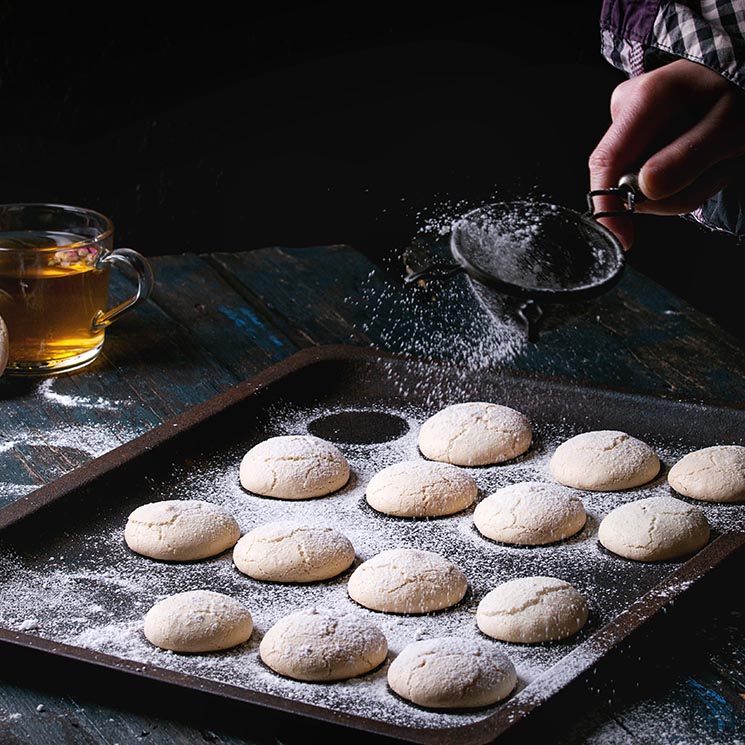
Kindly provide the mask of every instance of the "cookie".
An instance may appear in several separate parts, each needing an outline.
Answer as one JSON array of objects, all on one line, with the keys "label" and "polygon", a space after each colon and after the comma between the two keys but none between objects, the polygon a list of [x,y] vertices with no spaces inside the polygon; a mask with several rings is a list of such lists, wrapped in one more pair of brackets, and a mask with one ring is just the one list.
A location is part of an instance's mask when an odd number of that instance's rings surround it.
[{"label": "cookie", "polygon": [[449,405],[437,412],[422,424],[418,437],[419,449],[426,458],[462,466],[481,466],[499,463],[513,459],[527,451],[532,441],[532,426],[525,415],[509,407],[489,402],[467,402]]},{"label": "cookie", "polygon": [[516,687],[517,677],[514,665],[507,655],[491,646],[480,641],[458,637],[440,637],[409,643],[393,661],[389,667],[387,675],[388,684],[393,691],[404,699],[423,707],[436,709],[471,708],[488,706],[505,698]]},{"label": "cookie", "polygon": [[216,555],[232,547],[240,537],[240,529],[236,521],[228,511],[221,507],[201,500],[167,500],[141,505],[130,514],[124,532],[125,541],[132,551],[151,558],[167,561],[193,561]]},{"label": "cookie", "polygon": [[589,607],[583,595],[571,584],[555,577],[539,576],[529,576],[506,581],[488,593],[477,606],[476,620],[478,627],[484,634],[501,641],[517,643],[537,643],[561,640],[578,632],[585,624],[589,615]]},{"label": "cookie", "polygon": [[265,581],[287,583],[304,583],[324,580],[335,576],[346,570],[354,562],[355,550],[348,538],[338,531],[330,527],[315,527],[292,521],[278,521],[258,526],[240,538],[233,550],[233,561],[238,570],[253,578]]},{"label": "cookie", "polygon": [[227,649],[241,644],[249,639],[253,630],[253,621],[250,612],[237,600],[224,594],[206,590],[193,590],[172,595],[157,603],[149,610],[144,619],[144,633],[149,642],[158,647],[176,652],[191,653],[208,652]]},{"label": "cookie", "polygon": [[262,661],[273,670],[283,676],[304,681],[336,681],[360,676],[379,666],[386,658],[388,650],[387,641],[382,631],[369,621],[353,613],[315,608],[299,610],[282,618],[267,631],[260,644],[259,651]]},{"label": "cookie", "polygon": [[668,474],[668,483],[677,493],[690,498],[711,502],[733,503],[745,500],[745,447],[736,445],[717,445],[690,452],[673,465]]},{"label": "cookie", "polygon": [[626,490],[649,482],[658,475],[660,468],[659,458],[652,448],[642,441],[624,432],[612,430],[599,430],[582,433],[563,442],[557,447],[550,460],[550,472],[555,480],[569,487],[600,492]]},{"label": "cookie", "polygon": [[658,496],[629,502],[614,509],[603,518],[598,529],[598,539],[605,548],[622,557],[639,561],[659,561],[676,559],[690,554],[704,546],[709,540],[710,530],[706,515],[698,508],[674,497]]},{"label": "cookie", "polygon": [[504,543],[523,545],[539,545],[548,544],[568,538],[581,530],[586,522],[586,511],[580,498],[569,489],[562,486],[535,481],[513,484],[499,489],[480,502],[474,510],[474,524],[481,534],[490,539]]},{"label": "cookie", "polygon": [[243,456],[239,469],[240,483],[245,489],[258,495],[290,500],[300,500],[324,496],[340,489],[347,483],[350,475],[349,463],[339,449],[331,443],[311,435],[286,435],[269,438],[257,444]]},{"label": "cookie", "polygon": [[459,602],[465,595],[468,585],[467,580],[463,572],[443,556],[434,552],[414,549],[397,548],[383,551],[359,565],[351,575],[348,584],[348,595],[359,604],[370,609],[389,613],[410,614],[421,614],[449,607]]},{"label": "cookie", "polygon": [[478,493],[478,488],[474,480],[467,472],[451,464],[421,460],[412,460],[394,464],[381,470],[372,477],[366,489],[366,500],[375,510],[389,515],[401,517],[429,517],[450,515],[466,509],[473,503]]}]

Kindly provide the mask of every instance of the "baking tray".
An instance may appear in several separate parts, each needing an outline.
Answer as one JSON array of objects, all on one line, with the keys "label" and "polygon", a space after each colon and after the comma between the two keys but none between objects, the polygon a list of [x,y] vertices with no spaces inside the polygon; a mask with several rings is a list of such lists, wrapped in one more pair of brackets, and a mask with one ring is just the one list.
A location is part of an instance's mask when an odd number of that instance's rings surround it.
[{"label": "baking tray", "polygon": [[[655,494],[670,494],[665,475],[672,463],[692,449],[721,442],[743,444],[745,410],[638,395],[501,370],[465,370],[456,366],[397,357],[358,347],[334,346],[306,350],[0,510],[0,641],[215,696],[415,743],[486,743],[496,738],[578,679],[745,543],[745,506],[697,503],[713,526],[711,543],[687,561],[648,564],[625,560],[604,550],[595,539],[601,517],[622,502]],[[589,522],[577,536],[548,547],[507,547],[482,538],[472,525],[472,508],[452,517],[422,520],[392,518],[375,513],[364,501],[365,484],[377,470],[396,461],[420,457],[415,441],[419,425],[442,406],[464,400],[489,400],[518,408],[533,421],[536,439],[527,454],[505,465],[470,469],[482,497],[500,486],[526,479],[550,480],[548,460],[558,442],[585,429],[622,429],[645,440],[656,449],[664,465],[658,479],[640,488],[608,495],[581,492]],[[391,658],[409,641],[448,633],[484,639],[475,625],[475,609],[481,597],[502,580],[531,574],[550,574],[570,581],[587,596],[592,611],[587,626],[571,640],[539,645],[492,644],[509,654],[518,669],[519,686],[507,700],[481,710],[433,712],[401,700],[386,687],[387,663],[361,678],[328,684],[287,681],[263,666],[258,655],[258,640],[278,618],[303,606],[322,605],[351,609],[375,621],[388,637]],[[356,565],[384,548],[407,546],[439,551],[460,566],[469,578],[469,592],[455,608],[423,616],[384,615],[356,606],[346,594],[346,582],[353,568],[334,580],[308,585],[279,585],[254,581],[234,569],[229,552],[205,561],[180,564],[153,561],[129,552],[122,538],[127,516],[140,503],[171,498],[201,498],[228,506],[244,531],[270,519],[295,518],[340,527],[356,545]],[[332,439],[349,459],[353,474],[347,487],[324,498],[295,502],[262,498],[245,492],[238,483],[238,465],[245,450],[269,436],[309,432]],[[201,587],[224,591],[242,600],[252,611],[256,629],[250,641],[235,650],[205,655],[180,655],[152,648],[141,635],[142,616],[156,600],[173,592]]]}]

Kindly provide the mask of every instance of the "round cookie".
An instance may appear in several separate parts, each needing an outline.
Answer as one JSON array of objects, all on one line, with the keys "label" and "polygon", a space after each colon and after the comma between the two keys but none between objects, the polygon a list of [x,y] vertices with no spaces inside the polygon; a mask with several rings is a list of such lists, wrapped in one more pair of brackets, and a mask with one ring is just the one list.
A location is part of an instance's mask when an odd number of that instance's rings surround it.
[{"label": "round cookie", "polygon": [[419,434],[419,449],[426,458],[462,466],[480,466],[500,463],[515,458],[528,450],[532,441],[532,428],[528,419],[521,413],[507,406],[485,402],[466,402],[447,406],[436,413],[422,424]]},{"label": "round cookie", "polygon": [[577,633],[586,623],[589,613],[588,604],[580,592],[566,581],[554,577],[530,576],[506,581],[488,593],[480,602],[477,608],[476,619],[478,627],[484,634],[501,641],[519,643],[536,643],[560,640]]},{"label": "round cookie", "polygon": [[292,521],[278,521],[258,526],[240,538],[233,550],[233,561],[238,570],[253,578],[272,582],[293,583],[315,582],[336,576],[351,566],[355,557],[354,547],[347,537],[331,527],[315,527]]},{"label": "round cookie", "polygon": [[385,660],[388,650],[386,638],[379,628],[362,617],[348,612],[312,608],[293,613],[282,618],[267,631],[260,644],[259,650],[262,661],[273,670],[283,676],[304,681],[331,681],[342,680],[362,675],[374,669]]},{"label": "round cookie", "polygon": [[421,614],[446,608],[458,603],[465,595],[468,585],[467,580],[463,572],[443,556],[433,552],[414,549],[398,548],[383,551],[359,565],[351,575],[348,584],[348,593],[353,600],[367,608],[388,613]]},{"label": "round cookie", "polygon": [[556,449],[550,460],[550,473],[558,482],[567,486],[592,491],[616,491],[628,489],[647,483],[656,477],[660,469],[660,461],[653,449],[642,441],[624,432],[612,430],[599,430],[581,433],[561,443]]},{"label": "round cookie", "polygon": [[450,515],[465,509],[472,504],[478,493],[478,487],[470,475],[456,466],[446,463],[418,460],[413,460],[394,464],[383,469],[372,477],[366,489],[366,500],[376,511],[399,517],[428,517]]},{"label": "round cookie", "polygon": [[673,465],[668,474],[668,482],[675,491],[684,496],[703,501],[729,503],[737,502],[745,500],[745,447],[736,445],[717,445],[690,452]]},{"label": "round cookie", "polygon": [[515,687],[517,680],[515,668],[508,656],[491,646],[478,641],[459,637],[441,637],[409,643],[392,662],[387,673],[388,684],[393,691],[403,698],[423,707],[441,709],[484,707],[504,699]]},{"label": "round cookie", "polygon": [[476,505],[473,517],[476,528],[487,538],[504,543],[523,545],[544,545],[565,539],[577,533],[584,527],[587,515],[581,499],[569,489],[562,486],[534,481],[513,484],[499,489]]},{"label": "round cookie", "polygon": [[311,435],[284,435],[270,438],[259,443],[250,449],[242,459],[239,470],[240,483],[245,489],[259,495],[291,500],[301,500],[327,495],[343,487],[349,479],[350,469],[348,461],[338,448],[329,442]]},{"label": "round cookie", "polygon": [[698,550],[708,542],[710,530],[706,517],[700,509],[674,497],[658,496],[629,502],[614,509],[603,518],[598,529],[598,540],[608,550],[625,558],[641,561],[658,561],[676,559]]},{"label": "round cookie", "polygon": [[206,590],[193,590],[172,595],[155,604],[147,613],[144,620],[144,635],[153,645],[176,652],[191,653],[209,652],[231,648],[249,640],[253,630],[252,615],[240,602],[224,594]]},{"label": "round cookie", "polygon": [[216,555],[233,546],[240,537],[240,529],[235,519],[223,507],[199,500],[166,500],[141,505],[130,514],[124,532],[125,541],[132,551],[151,558],[168,561],[193,561]]}]

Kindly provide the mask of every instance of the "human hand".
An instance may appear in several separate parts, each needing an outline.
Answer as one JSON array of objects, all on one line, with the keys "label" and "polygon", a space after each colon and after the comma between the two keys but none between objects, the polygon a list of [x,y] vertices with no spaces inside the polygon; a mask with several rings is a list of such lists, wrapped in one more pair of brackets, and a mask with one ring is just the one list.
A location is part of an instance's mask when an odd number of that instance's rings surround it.
[{"label": "human hand", "polygon": [[[735,169],[744,164],[739,158],[745,154],[745,94],[718,73],[700,64],[682,59],[621,83],[613,92],[610,105],[612,123],[590,156],[589,161],[591,190],[615,187],[623,174],[638,171],[640,191],[648,198],[636,205],[635,212],[663,215],[689,213],[728,184]],[[625,249],[631,248],[634,236],[631,215],[598,219],[616,234]],[[597,211],[619,210],[618,198],[600,196],[596,198]]]}]

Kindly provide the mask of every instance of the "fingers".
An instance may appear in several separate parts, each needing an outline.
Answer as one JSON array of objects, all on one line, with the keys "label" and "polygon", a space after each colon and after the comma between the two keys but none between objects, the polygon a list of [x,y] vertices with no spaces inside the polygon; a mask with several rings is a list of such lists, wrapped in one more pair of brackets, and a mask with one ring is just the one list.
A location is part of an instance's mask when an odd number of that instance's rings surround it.
[{"label": "fingers", "polygon": [[639,171],[640,190],[651,200],[658,201],[680,195],[699,180],[706,172],[724,161],[728,161],[745,153],[745,106],[743,97],[739,95],[735,98],[727,96],[717,101],[699,122],[649,158]]},{"label": "fingers", "polygon": [[[589,158],[590,186],[592,190],[615,187],[623,175],[637,169],[647,156],[652,142],[660,131],[664,131],[675,118],[676,107],[656,105],[654,99],[655,92],[647,77],[641,76],[623,83],[616,88],[611,99],[612,124],[603,136]],[[623,215],[618,217],[598,218],[600,222],[612,231],[618,238],[624,249],[628,250],[633,243],[634,234],[631,216]],[[617,211],[623,207],[623,201],[617,196],[598,196],[595,202],[597,211]]]},{"label": "fingers", "polygon": [[[745,97],[716,72],[689,60],[679,60],[625,82],[616,88],[611,99],[612,123],[591,155],[589,161],[591,190],[616,187],[623,174],[639,170],[640,189],[648,199],[636,205],[636,212],[665,215],[691,212],[729,183],[734,163],[745,154]],[[624,248],[628,249],[633,243],[633,226],[630,215],[598,219],[617,235]],[[624,207],[618,197],[598,197],[595,204],[596,211],[616,211]]]},{"label": "fingers", "polygon": [[734,173],[739,169],[745,168],[745,159],[739,159],[720,162],[687,186],[670,197],[659,200],[648,200],[637,204],[635,211],[639,213],[662,215],[678,215],[694,211],[704,202],[725,188],[732,180]]}]

